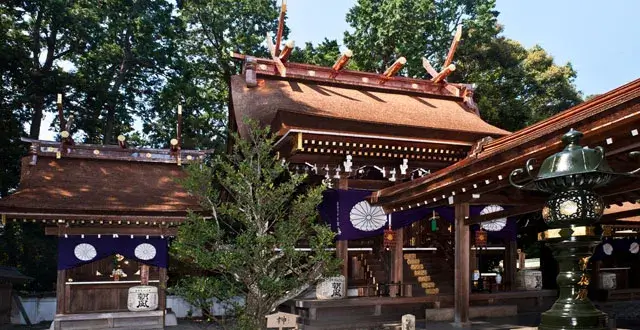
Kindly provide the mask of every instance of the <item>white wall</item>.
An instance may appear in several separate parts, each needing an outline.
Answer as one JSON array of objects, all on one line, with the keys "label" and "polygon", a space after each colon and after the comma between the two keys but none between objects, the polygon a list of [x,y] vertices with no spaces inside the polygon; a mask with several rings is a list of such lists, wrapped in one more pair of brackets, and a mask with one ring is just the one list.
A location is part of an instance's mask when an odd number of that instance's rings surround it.
[{"label": "white wall", "polygon": [[[56,310],[56,298],[52,297],[48,298],[32,298],[34,297],[24,298],[20,297],[22,304],[32,324],[39,323],[45,321],[53,321]],[[202,316],[201,310],[192,306],[186,302],[181,297],[175,296],[167,296],[167,308],[170,308],[175,314],[177,318],[184,318],[189,316],[196,317]],[[11,324],[27,324],[14,301],[12,307]],[[214,303],[213,310],[214,315],[223,315],[225,308],[224,304]],[[242,302],[239,298],[236,302]],[[188,314],[191,310],[191,315]]]},{"label": "white wall", "polygon": [[[22,304],[29,319],[32,324],[39,323],[43,321],[50,321],[54,318],[56,310],[56,297],[38,298],[21,298]],[[26,323],[15,302],[16,301],[12,301],[12,305],[11,322],[14,324],[26,324]]]}]

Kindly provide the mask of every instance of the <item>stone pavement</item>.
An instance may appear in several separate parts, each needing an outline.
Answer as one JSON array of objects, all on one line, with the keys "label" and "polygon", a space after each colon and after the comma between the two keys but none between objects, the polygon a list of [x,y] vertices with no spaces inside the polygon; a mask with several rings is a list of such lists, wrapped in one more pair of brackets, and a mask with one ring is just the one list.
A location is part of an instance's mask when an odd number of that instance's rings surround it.
[{"label": "stone pavement", "polygon": [[[536,327],[539,323],[540,313],[526,313],[511,317],[497,318],[475,318],[465,329],[482,330],[499,330],[516,329],[526,327]],[[599,307],[611,316],[615,313],[616,317],[616,326],[620,329],[635,329],[640,330],[640,302],[621,302],[607,304]],[[168,327],[167,330],[219,330],[223,328],[213,325],[182,319],[178,319],[179,325],[175,327]],[[450,322],[433,322],[417,321],[417,329],[434,330],[460,330]],[[41,330],[48,329],[50,323],[45,322],[30,327],[26,326],[13,326],[9,325],[5,326],[0,325],[0,330]]]}]

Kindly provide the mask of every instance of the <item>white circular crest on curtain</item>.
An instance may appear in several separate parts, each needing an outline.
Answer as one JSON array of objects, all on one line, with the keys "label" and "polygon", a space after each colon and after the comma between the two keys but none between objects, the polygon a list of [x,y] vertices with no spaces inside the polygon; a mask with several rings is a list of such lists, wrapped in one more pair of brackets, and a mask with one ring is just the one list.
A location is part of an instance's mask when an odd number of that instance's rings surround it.
[{"label": "white circular crest on curtain", "polygon": [[135,256],[139,259],[144,260],[149,260],[153,259],[156,255],[156,249],[153,245],[146,243],[142,243],[137,246],[134,251]]},{"label": "white circular crest on curtain", "polygon": [[602,245],[603,252],[607,255],[611,255],[613,251],[613,248],[611,244],[607,243],[606,243]]},{"label": "white circular crest on curtain", "polygon": [[632,242],[634,243],[631,243],[629,250],[632,254],[637,254],[639,252],[640,248],[639,244],[636,242]]},{"label": "white circular crest on curtain", "polygon": [[[483,222],[481,224],[482,228],[487,231],[501,231],[506,225],[507,221],[506,217]],[[505,209],[498,205],[488,205],[480,211],[480,215],[483,215],[501,211]]]},{"label": "white circular crest on curtain", "polygon": [[76,258],[82,261],[89,261],[93,259],[97,256],[97,252],[94,246],[90,244],[86,243],[79,243],[74,249],[74,254]]},{"label": "white circular crest on curtain", "polygon": [[352,209],[350,213],[350,220],[354,228],[363,231],[373,231],[377,230],[381,228],[385,225],[386,221],[386,216],[382,208],[378,206],[372,206],[366,201],[361,201],[355,205]]}]

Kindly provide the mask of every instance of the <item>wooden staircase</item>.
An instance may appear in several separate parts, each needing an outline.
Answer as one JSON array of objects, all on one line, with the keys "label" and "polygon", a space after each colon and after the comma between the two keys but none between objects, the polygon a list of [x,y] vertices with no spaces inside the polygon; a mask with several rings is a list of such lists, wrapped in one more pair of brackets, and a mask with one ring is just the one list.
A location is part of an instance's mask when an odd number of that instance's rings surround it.
[{"label": "wooden staircase", "polygon": [[388,270],[381,259],[376,257],[374,254],[367,254],[363,256],[363,265],[365,269],[366,278],[368,279],[368,284],[385,283],[389,280],[389,275]]},{"label": "wooden staircase", "polygon": [[428,271],[423,263],[421,259],[419,259],[415,253],[404,253],[404,259],[409,268],[410,274],[416,280],[419,287],[424,291],[426,295],[431,295],[439,293],[439,289],[436,284],[432,279]]},{"label": "wooden staircase", "polygon": [[423,291],[425,295],[432,295],[442,293],[453,293],[453,288],[452,286],[454,273],[452,267],[440,256],[435,256],[428,254],[404,253],[405,264],[404,269],[404,283],[411,284],[418,287],[417,290],[413,290],[415,296],[420,296]]}]

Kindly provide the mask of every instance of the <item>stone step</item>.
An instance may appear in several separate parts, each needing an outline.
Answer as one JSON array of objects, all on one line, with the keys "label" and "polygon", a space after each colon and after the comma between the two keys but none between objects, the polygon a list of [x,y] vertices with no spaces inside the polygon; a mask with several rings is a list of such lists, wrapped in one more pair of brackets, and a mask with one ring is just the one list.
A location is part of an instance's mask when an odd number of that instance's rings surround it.
[{"label": "stone step", "polygon": [[432,289],[436,288],[436,284],[433,282],[423,282],[422,284],[421,282],[421,287],[425,289]]},{"label": "stone step", "polygon": [[429,276],[418,276],[417,279],[417,281],[421,283],[426,282],[431,282],[431,277]]},{"label": "stone step", "polygon": [[404,256],[403,256],[405,260],[416,259],[417,257],[418,256],[414,253],[407,253],[409,254],[404,254]]},{"label": "stone step", "polygon": [[407,259],[406,261],[408,265],[412,265],[421,264],[421,261],[418,259]]},{"label": "stone step", "polygon": [[424,265],[420,264],[413,264],[415,265],[410,265],[410,269],[413,270],[423,270],[425,269]]},{"label": "stone step", "polygon": [[427,270],[421,269],[417,270],[413,270],[413,276],[416,277],[424,276],[428,276],[428,274]]},{"label": "stone step", "polygon": [[425,293],[428,295],[434,295],[439,293],[439,289],[437,288],[428,288],[430,289],[425,289]]}]

